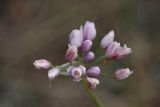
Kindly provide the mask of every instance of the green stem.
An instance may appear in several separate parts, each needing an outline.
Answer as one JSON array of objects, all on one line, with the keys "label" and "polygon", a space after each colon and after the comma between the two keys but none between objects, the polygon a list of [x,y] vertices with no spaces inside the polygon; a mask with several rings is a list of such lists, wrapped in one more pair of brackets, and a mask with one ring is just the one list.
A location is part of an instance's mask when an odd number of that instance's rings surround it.
[{"label": "green stem", "polygon": [[98,107],[104,107],[100,101],[97,97],[92,91],[92,90],[88,88],[87,82],[85,78],[83,78],[82,81],[83,86],[86,91],[92,100],[96,105]]},{"label": "green stem", "polygon": [[104,56],[100,57],[91,64],[93,65],[98,63],[107,57],[105,54]]},{"label": "green stem", "polygon": [[[79,61],[73,61],[71,62],[65,63],[59,66],[55,66],[56,67],[61,69],[66,68],[71,65],[81,64],[81,62]],[[53,67],[54,67],[54,66],[53,66]]]},{"label": "green stem", "polygon": [[102,76],[111,77],[109,78],[114,78],[114,74],[101,73]]}]

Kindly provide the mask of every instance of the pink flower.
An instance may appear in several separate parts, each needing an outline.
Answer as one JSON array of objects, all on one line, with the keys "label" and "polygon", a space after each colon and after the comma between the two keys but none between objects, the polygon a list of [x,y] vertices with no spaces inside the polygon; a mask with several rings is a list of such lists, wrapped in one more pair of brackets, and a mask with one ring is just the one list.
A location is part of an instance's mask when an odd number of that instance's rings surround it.
[{"label": "pink flower", "polygon": [[115,73],[115,79],[118,80],[122,80],[126,78],[132,74],[133,72],[134,71],[130,71],[129,68],[125,68],[127,69],[118,69]]},{"label": "pink flower", "polygon": [[71,74],[74,78],[74,81],[80,81],[81,79],[82,74],[83,74],[82,70],[78,67],[75,67],[71,69]]},{"label": "pink flower", "polygon": [[68,45],[68,50],[66,51],[65,58],[67,61],[72,61],[76,59],[78,55],[77,53],[78,51],[77,47],[73,45]]},{"label": "pink flower", "polygon": [[87,52],[84,56],[85,61],[91,61],[95,59],[95,56],[93,52],[92,51],[88,51],[90,52]]},{"label": "pink flower", "polygon": [[115,55],[116,53],[115,59],[118,59],[116,60],[124,58],[126,56],[132,52],[131,48],[128,48],[125,44],[124,47],[120,47],[116,50]]},{"label": "pink flower", "polygon": [[39,60],[34,61],[33,66],[34,64],[35,68],[40,69],[47,69],[51,67],[51,63],[47,60],[43,59]]},{"label": "pink flower", "polygon": [[108,49],[107,47],[106,53],[109,58],[116,59],[116,60],[124,58],[126,56],[132,52],[131,48],[128,48],[125,44],[124,47],[120,47],[120,43],[115,42],[111,42],[113,43],[109,44]]},{"label": "pink flower", "polygon": [[100,81],[98,79],[94,78],[87,77],[87,79],[88,85],[90,89],[95,89],[98,84],[99,86]]},{"label": "pink flower", "polygon": [[117,43],[116,41],[114,42],[113,42],[110,44],[109,45],[107,49],[106,48],[106,53],[109,58],[112,58],[116,56],[117,54],[116,55],[116,50],[120,47],[120,43]]},{"label": "pink flower", "polygon": [[60,70],[57,68],[53,68],[49,70],[48,73],[48,77],[51,81],[53,79],[60,74]]},{"label": "pink flower", "polygon": [[86,40],[82,42],[81,49],[83,52],[86,52],[90,50],[92,46],[92,41],[90,40]]},{"label": "pink flower", "polygon": [[113,42],[114,38],[114,31],[113,30],[111,31],[107,34],[106,34],[102,40],[101,39],[100,47],[102,48],[106,48],[109,44]]},{"label": "pink flower", "polygon": [[73,80],[78,82],[79,81],[81,80],[81,76],[86,73],[86,68],[84,66],[80,65],[78,66],[72,66],[68,67],[67,72],[68,74],[73,76],[74,79]]},{"label": "pink flower", "polygon": [[82,26],[80,30],[78,30],[76,29],[71,32],[69,37],[69,41],[71,45],[73,45],[77,47],[80,47],[83,40],[83,35]]},{"label": "pink flower", "polygon": [[95,24],[93,22],[87,21],[86,21],[84,26],[83,29],[83,38],[84,36],[83,40],[91,40],[95,39],[96,35],[96,33]]}]

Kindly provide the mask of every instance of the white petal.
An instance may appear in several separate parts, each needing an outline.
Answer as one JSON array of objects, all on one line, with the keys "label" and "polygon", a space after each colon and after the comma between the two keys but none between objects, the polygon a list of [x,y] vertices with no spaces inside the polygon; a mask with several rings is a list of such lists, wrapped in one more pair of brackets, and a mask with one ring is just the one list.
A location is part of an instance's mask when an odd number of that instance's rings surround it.
[{"label": "white petal", "polygon": [[53,68],[49,70],[48,73],[48,78],[51,80],[55,78],[55,77],[59,75],[60,71],[58,68]]},{"label": "white petal", "polygon": [[95,24],[93,22],[87,21],[86,21],[84,26],[83,29],[83,34],[84,40],[91,40],[95,39],[96,35],[96,31]]},{"label": "white petal", "polygon": [[76,30],[78,29],[73,30],[70,34],[70,38],[69,36],[70,40],[69,40],[71,45],[73,45],[77,47],[80,47],[83,40],[83,35],[81,30]]},{"label": "white petal", "polygon": [[100,47],[102,48],[106,48],[109,44],[113,42],[114,38],[114,31],[113,30],[111,31],[107,34],[106,34],[102,40],[101,39]]}]

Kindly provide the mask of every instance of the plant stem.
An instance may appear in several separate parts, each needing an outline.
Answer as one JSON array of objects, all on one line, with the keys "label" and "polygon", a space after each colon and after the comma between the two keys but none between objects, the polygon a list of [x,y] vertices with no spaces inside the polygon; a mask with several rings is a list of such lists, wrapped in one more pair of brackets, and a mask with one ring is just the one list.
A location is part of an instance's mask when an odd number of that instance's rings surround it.
[{"label": "plant stem", "polygon": [[93,65],[98,63],[107,57],[105,54],[104,56],[100,57],[91,64]]},{"label": "plant stem", "polygon": [[86,91],[94,103],[95,103],[97,107],[104,107],[100,101],[97,97],[92,91],[91,88],[90,90],[87,84],[87,82],[85,78],[83,78],[82,81],[83,86]]},{"label": "plant stem", "polygon": [[103,76],[114,78],[114,74],[101,73],[102,77]]},{"label": "plant stem", "polygon": [[[79,61],[73,61],[71,62],[65,63],[59,66],[55,66],[56,67],[62,69],[67,67],[71,65],[78,64],[82,63]],[[53,67],[54,67],[54,66],[53,66]]]}]

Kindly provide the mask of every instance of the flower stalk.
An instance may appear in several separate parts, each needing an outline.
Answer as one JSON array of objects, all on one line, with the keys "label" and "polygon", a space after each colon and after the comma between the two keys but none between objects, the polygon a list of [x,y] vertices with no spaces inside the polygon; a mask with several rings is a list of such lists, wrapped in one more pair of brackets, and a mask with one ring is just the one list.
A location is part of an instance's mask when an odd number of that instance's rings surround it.
[{"label": "flower stalk", "polygon": [[89,87],[88,87],[86,78],[83,78],[82,80],[82,84],[85,90],[89,96],[96,105],[98,107],[104,107],[100,100],[99,101],[99,97],[98,99],[97,97],[92,91]]},{"label": "flower stalk", "polygon": [[95,53],[94,53],[92,49],[91,49],[93,45],[93,40],[95,39],[96,35],[96,30],[94,22],[86,21],[85,25],[80,27],[79,29],[74,29],[70,34],[69,39],[68,48],[65,55],[65,59],[68,62],[58,66],[54,66],[51,62],[45,59],[42,59],[34,61],[33,65],[34,65],[36,69],[47,70],[48,72],[49,83],[49,87],[51,87],[51,80],[55,79],[58,75],[68,76],[72,77],[74,82],[79,82],[81,81],[85,90],[88,94],[97,107],[104,107],[103,105],[96,95],[94,94],[93,89],[97,89],[95,88],[100,84],[100,80],[97,77],[101,75],[104,76],[113,78],[116,80],[122,80],[127,78],[134,72],[127,68],[119,69],[113,74],[108,74],[105,69],[105,71],[101,71],[101,67],[102,67],[107,64],[112,60],[118,60],[122,59],[133,51],[131,49],[130,47],[129,49],[125,43],[123,47],[116,41],[114,41],[114,31],[112,30],[101,39],[99,50],[103,49],[106,53],[97,58],[99,51]]},{"label": "flower stalk", "polygon": [[92,64],[93,65],[99,64],[100,62],[107,58],[107,56],[105,55],[103,56],[102,56],[95,60]]}]

